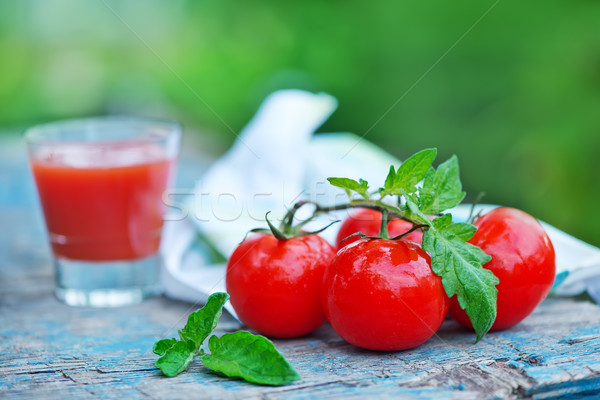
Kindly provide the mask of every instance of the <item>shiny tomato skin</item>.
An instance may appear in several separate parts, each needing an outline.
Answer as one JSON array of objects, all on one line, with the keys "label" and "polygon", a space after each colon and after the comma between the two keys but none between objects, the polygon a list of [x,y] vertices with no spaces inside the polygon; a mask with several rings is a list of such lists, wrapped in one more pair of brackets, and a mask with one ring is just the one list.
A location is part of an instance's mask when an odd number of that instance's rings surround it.
[{"label": "shiny tomato skin", "polygon": [[[530,215],[514,208],[502,207],[493,210],[477,219],[474,224],[478,229],[469,242],[479,247],[493,258],[483,266],[492,271],[501,282],[496,286],[498,291],[497,308],[497,317],[490,331],[506,329],[515,325],[528,316],[544,299],[552,288],[555,276],[555,253],[552,243],[540,223]],[[451,300],[450,313],[451,317],[466,327],[472,328],[472,324],[464,311],[460,307],[454,296]]]},{"label": "shiny tomato skin", "polygon": [[430,257],[418,244],[409,241],[376,239],[361,239],[340,250],[325,272],[321,296],[326,317],[335,331],[348,342],[359,347],[371,350],[392,351],[413,348],[427,341],[439,328],[448,312],[449,300],[443,288],[441,279],[432,272]]},{"label": "shiny tomato skin", "polygon": [[290,338],[303,336],[312,332],[325,322],[325,318],[320,301],[320,288],[324,271],[335,254],[334,248],[324,239],[316,235],[308,235],[281,241],[270,235],[256,235],[242,242],[236,249],[228,261],[226,275],[226,287],[232,305],[241,321],[251,328],[267,336],[275,338]]},{"label": "shiny tomato skin", "polygon": [[[345,240],[344,239],[358,231],[368,236],[378,236],[381,225],[381,212],[372,209],[360,208],[351,213],[342,223],[337,234],[336,242],[338,250],[360,239],[358,235]],[[409,222],[398,218],[394,218],[388,222],[388,231],[389,237],[397,236],[409,230],[413,225]],[[422,232],[418,231],[414,231],[405,237],[404,240],[411,240],[420,244],[422,241]]]}]

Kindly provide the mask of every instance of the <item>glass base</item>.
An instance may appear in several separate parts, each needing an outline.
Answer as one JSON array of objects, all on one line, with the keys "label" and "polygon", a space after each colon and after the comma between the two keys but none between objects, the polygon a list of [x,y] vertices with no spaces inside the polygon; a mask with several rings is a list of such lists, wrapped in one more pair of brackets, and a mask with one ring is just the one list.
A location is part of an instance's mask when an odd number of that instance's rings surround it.
[{"label": "glass base", "polygon": [[158,254],[141,260],[133,260],[98,262],[80,261],[61,258],[55,259],[56,280],[57,286],[55,292],[58,299],[71,306],[112,307],[116,307],[140,303],[144,299],[161,293],[160,278],[160,272],[161,260]]}]

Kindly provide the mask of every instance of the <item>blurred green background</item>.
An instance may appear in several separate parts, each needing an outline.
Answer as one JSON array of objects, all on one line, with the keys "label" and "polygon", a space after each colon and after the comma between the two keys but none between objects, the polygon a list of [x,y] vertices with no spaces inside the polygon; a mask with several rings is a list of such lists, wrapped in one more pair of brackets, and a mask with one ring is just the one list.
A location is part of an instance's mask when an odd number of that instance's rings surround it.
[{"label": "blurred green background", "polygon": [[[225,151],[235,138],[215,113],[237,132],[247,123],[264,97],[275,89],[294,87],[330,93],[339,99],[339,109],[320,131],[349,131],[362,135],[401,158],[429,146],[439,147],[439,161],[455,153],[460,157],[464,185],[472,200],[479,191],[488,193],[483,201],[518,207],[592,244],[600,245],[600,183],[597,158],[600,147],[600,1],[594,0],[498,1],[477,0],[441,1],[323,1],[281,2],[261,1],[41,0],[0,0],[0,131],[13,132],[35,123],[69,117],[122,113],[165,116],[181,120],[208,153],[218,155]],[[206,102],[199,101],[190,88]]]}]

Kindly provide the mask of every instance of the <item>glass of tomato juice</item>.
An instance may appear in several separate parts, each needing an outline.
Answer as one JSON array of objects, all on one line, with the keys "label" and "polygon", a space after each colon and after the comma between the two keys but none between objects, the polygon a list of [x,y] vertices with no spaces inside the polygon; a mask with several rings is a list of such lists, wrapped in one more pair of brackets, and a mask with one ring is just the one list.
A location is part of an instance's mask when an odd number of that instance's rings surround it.
[{"label": "glass of tomato juice", "polygon": [[162,197],[172,178],[181,136],[181,127],[175,121],[122,117],[101,117],[51,123],[33,127],[25,133],[30,165],[36,184],[54,258],[56,277],[56,296],[69,305],[105,307],[133,304],[160,292],[160,257],[158,252],[165,208]]}]

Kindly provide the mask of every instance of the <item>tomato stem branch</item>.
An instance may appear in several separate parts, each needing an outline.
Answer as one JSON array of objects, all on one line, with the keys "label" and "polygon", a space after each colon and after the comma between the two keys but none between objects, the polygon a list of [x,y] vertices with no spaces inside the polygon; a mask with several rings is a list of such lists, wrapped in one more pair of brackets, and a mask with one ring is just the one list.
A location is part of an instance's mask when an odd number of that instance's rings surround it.
[{"label": "tomato stem branch", "polygon": [[306,202],[304,201],[299,201],[293,205],[287,212],[282,221],[279,228],[283,233],[288,234],[292,232],[293,222],[295,214]]},{"label": "tomato stem branch", "polygon": [[407,236],[413,232],[417,230],[422,229],[423,231],[427,230],[431,227],[430,226],[425,224],[413,224],[413,227],[407,231],[399,235],[389,238],[392,240],[398,240],[403,238]]},{"label": "tomato stem branch", "polygon": [[389,239],[388,226],[387,228],[389,216],[389,212],[387,209],[383,209],[381,213],[382,213],[381,223],[379,235],[382,239]]},{"label": "tomato stem branch", "polygon": [[408,218],[399,207],[385,203],[379,200],[369,200],[361,199],[359,200],[351,200],[350,202],[329,206],[324,206],[312,201],[307,201],[296,203],[297,204],[302,203],[302,205],[309,203],[315,207],[314,214],[325,213],[353,208],[363,208],[375,210],[381,212],[384,210],[388,210],[388,216],[398,218],[409,222],[414,223],[413,219]]},{"label": "tomato stem branch", "polygon": [[[273,226],[266,216],[267,222],[271,231],[278,239],[283,240],[293,237],[306,234],[306,232],[301,233],[300,229],[315,218],[319,214],[327,213],[354,208],[362,208],[369,209],[381,212],[382,218],[379,237],[389,239],[389,234],[387,225],[391,218],[398,218],[412,223],[412,227],[408,232],[390,239],[399,239],[418,229],[427,229],[427,225],[420,224],[414,220],[405,215],[405,211],[401,208],[401,204],[394,205],[383,202],[381,199],[351,199],[348,203],[344,203],[328,206],[319,204],[313,201],[303,200],[297,202],[292,205],[284,216],[278,229]],[[311,204],[314,208],[313,215],[294,226],[294,218],[297,211],[307,204]],[[322,228],[319,231],[310,233],[317,233],[322,231]],[[333,222],[326,227],[334,223]]]}]

